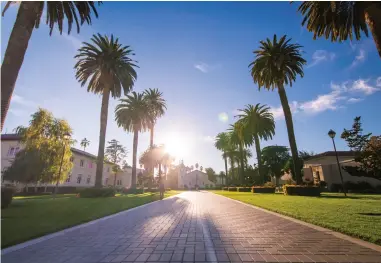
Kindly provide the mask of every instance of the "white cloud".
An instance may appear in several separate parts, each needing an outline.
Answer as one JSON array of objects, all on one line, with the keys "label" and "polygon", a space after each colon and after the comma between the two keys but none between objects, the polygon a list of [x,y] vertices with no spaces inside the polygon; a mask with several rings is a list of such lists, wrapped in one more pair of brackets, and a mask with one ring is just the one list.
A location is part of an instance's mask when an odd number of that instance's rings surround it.
[{"label": "white cloud", "polygon": [[[270,107],[270,112],[272,113],[275,120],[282,119],[284,118],[284,114],[282,106],[278,106],[280,107]],[[299,105],[297,101],[292,101],[291,104],[289,104],[292,115],[293,114],[297,113],[299,110]]]},{"label": "white cloud", "polygon": [[200,62],[195,64],[194,63],[194,68],[195,68],[204,73],[207,73],[213,70],[220,68],[221,66],[220,64],[210,65],[206,63],[202,62]]},{"label": "white cloud", "polygon": [[13,114],[14,116],[19,117],[30,115],[31,113],[25,110],[20,109],[16,109],[12,108],[10,110],[9,108],[9,113]]},{"label": "white cloud", "polygon": [[204,136],[203,139],[203,141],[207,142],[214,143],[216,138],[213,136]]},{"label": "white cloud", "polygon": [[359,64],[365,61],[366,55],[366,53],[364,49],[360,49],[358,55],[355,56],[355,58],[352,63],[350,67],[350,68],[354,68],[355,67]]},{"label": "white cloud", "polygon": [[368,84],[369,80],[366,80],[361,79],[354,81],[354,82],[352,86],[349,90],[352,92],[359,92],[364,94],[365,95],[370,95],[380,90],[381,89],[373,87]]},{"label": "white cloud", "polygon": [[62,32],[62,36],[58,31],[53,31],[56,33],[54,33],[57,37],[64,38],[75,50],[76,52],[82,45],[82,41],[78,38],[74,36],[73,35],[73,30],[69,36],[66,32]]},{"label": "white cloud", "polygon": [[377,87],[381,87],[381,77],[378,77],[376,81],[376,85]]},{"label": "white cloud", "polygon": [[38,105],[35,102],[28,100],[23,97],[16,94],[13,94],[12,99],[11,99],[13,104],[14,103],[24,106],[29,107],[35,107]]},{"label": "white cloud", "polygon": [[346,101],[349,103],[355,103],[359,102],[363,100],[363,98],[350,98]]},{"label": "white cloud", "polygon": [[306,68],[310,68],[317,65],[322,62],[325,61],[332,61],[335,57],[336,56],[335,53],[326,51],[327,50],[317,50],[313,53],[312,58],[312,62],[309,64],[308,64]]}]

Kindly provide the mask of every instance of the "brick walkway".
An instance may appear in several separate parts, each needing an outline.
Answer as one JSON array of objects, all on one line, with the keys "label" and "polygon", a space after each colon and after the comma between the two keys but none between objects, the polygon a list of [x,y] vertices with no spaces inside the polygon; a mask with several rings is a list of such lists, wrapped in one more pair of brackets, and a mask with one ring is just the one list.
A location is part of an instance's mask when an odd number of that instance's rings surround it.
[{"label": "brick walkway", "polygon": [[2,263],[79,263],[114,262],[297,262],[381,262],[381,253],[375,251],[300,224],[291,221],[210,193],[202,192],[186,192],[172,198],[157,202],[149,205],[53,238],[7,254],[2,256]]}]

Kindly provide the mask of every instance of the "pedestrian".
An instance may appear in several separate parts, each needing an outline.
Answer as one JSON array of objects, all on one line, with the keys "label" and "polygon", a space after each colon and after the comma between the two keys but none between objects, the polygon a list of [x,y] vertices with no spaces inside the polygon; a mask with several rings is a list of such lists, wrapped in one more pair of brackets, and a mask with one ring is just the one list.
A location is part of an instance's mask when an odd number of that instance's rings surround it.
[{"label": "pedestrian", "polygon": [[161,180],[159,185],[160,197],[161,201],[164,197],[164,195],[165,189],[164,184]]}]

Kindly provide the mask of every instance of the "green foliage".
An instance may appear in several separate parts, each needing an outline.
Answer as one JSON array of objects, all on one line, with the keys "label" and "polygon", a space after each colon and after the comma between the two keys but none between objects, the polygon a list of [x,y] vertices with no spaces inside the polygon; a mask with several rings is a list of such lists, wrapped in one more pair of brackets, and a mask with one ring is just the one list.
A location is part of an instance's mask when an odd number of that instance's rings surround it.
[{"label": "green foliage", "polygon": [[262,149],[262,159],[264,167],[263,169],[267,172],[267,174],[271,176],[275,176],[276,178],[280,178],[284,173],[284,169],[285,165],[290,158],[289,152],[287,147],[285,146],[268,146]]},{"label": "green foliage", "polygon": [[14,192],[15,192],[14,188],[10,187],[1,187],[1,209],[6,208],[11,204],[13,197]]},{"label": "green foliage", "polygon": [[124,188],[122,192],[124,194],[143,194],[144,192],[144,188],[128,188],[130,189]]},{"label": "green foliage", "polygon": [[[75,141],[64,136],[68,134],[71,134],[72,130],[68,123],[64,120],[57,119],[48,111],[40,108],[36,113],[32,114],[32,118],[28,127],[19,127],[15,130],[21,135],[21,139],[26,147],[18,153],[12,164],[4,173],[4,178],[8,180],[13,180],[26,183],[39,181],[49,183],[66,180],[67,174],[71,170],[73,165],[70,159],[72,155],[70,147]],[[60,178],[58,178],[60,169],[61,162],[62,160],[62,166]]]},{"label": "green foliage", "polygon": [[90,198],[107,197],[114,197],[115,195],[115,190],[112,188],[86,188],[79,191],[79,196],[82,198]]},{"label": "green foliage", "polygon": [[237,191],[237,187],[228,187],[228,191],[231,191],[229,192],[233,191],[235,191],[233,192]]},{"label": "green foliage", "polygon": [[[355,182],[347,181],[343,184],[345,185],[345,189],[353,193],[374,193],[378,190],[369,183],[365,181]],[[381,187],[381,182],[380,185]]]},{"label": "green foliage", "polygon": [[251,190],[251,187],[238,187],[238,192],[251,192],[252,188]]},{"label": "green foliage", "polygon": [[122,164],[127,155],[127,149],[116,140],[114,139],[108,142],[109,145],[106,148],[105,154],[105,158],[112,163],[113,163],[112,170],[114,174],[114,187],[116,182],[117,173],[122,171]]},{"label": "green foliage", "polygon": [[214,170],[210,167],[208,168],[206,168],[205,171],[208,176],[208,180],[212,182],[216,183],[217,179],[217,176]]},{"label": "green foliage", "polygon": [[84,152],[86,148],[90,143],[89,139],[88,141],[87,138],[86,138],[82,139],[82,140],[80,144],[80,146],[84,148]]},{"label": "green foliage", "polygon": [[292,185],[283,185],[283,189],[284,195],[290,195],[309,196],[320,196],[321,190],[321,188],[320,187],[312,186]]},{"label": "green foliage", "polygon": [[372,134],[373,133],[364,134],[363,136],[362,132],[363,132],[361,120],[361,116],[358,116],[354,118],[354,122],[351,129],[348,130],[346,129],[342,132],[341,137],[343,139],[347,142],[348,147],[353,151],[357,151],[359,152],[363,150],[369,142],[370,139],[369,139]]},{"label": "green foliage", "polygon": [[[312,152],[302,151],[299,151],[298,160],[299,158],[299,169],[303,174],[304,161],[311,157],[311,156],[316,155]],[[283,170],[288,173],[291,174],[293,180],[296,180],[295,174],[294,163],[293,158],[290,157],[285,164]]]},{"label": "green foliage", "polygon": [[275,193],[275,187],[265,187],[255,186],[253,187],[252,188],[252,192],[255,193]]},{"label": "green foliage", "polygon": [[165,111],[167,108],[165,99],[163,99],[163,93],[161,92],[157,89],[148,89],[143,92],[144,95],[146,100],[147,100],[148,108],[150,116],[150,120],[152,121],[151,126],[152,128],[155,124],[157,119],[164,115]]}]

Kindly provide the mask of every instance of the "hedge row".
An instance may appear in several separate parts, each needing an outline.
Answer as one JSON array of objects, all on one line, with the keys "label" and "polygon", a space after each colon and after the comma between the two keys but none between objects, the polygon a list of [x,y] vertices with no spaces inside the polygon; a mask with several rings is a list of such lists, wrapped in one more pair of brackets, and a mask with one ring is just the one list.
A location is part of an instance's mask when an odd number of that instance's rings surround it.
[{"label": "hedge row", "polygon": [[1,208],[6,208],[11,204],[13,197],[14,192],[14,188],[10,187],[1,187]]},{"label": "hedge row", "polygon": [[321,188],[316,186],[312,186],[294,185],[284,185],[283,188],[284,195],[290,195],[309,196],[320,196],[321,190]]},{"label": "hedge row", "polygon": [[275,187],[252,187],[252,192],[255,193],[275,193]]},{"label": "hedge row", "polygon": [[79,197],[84,198],[88,198],[105,197],[111,197],[115,196],[116,191],[112,188],[85,188],[87,189],[80,190],[79,193]]}]

